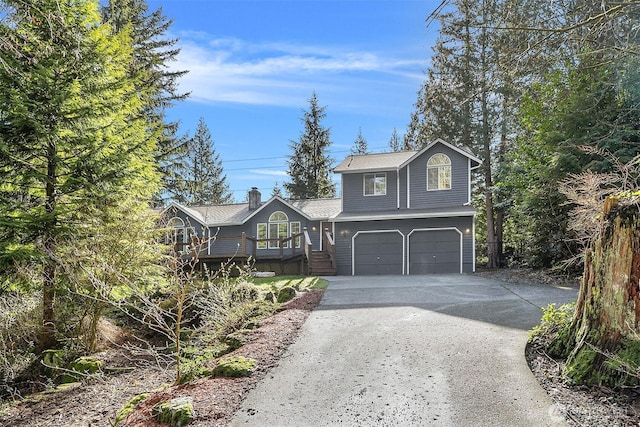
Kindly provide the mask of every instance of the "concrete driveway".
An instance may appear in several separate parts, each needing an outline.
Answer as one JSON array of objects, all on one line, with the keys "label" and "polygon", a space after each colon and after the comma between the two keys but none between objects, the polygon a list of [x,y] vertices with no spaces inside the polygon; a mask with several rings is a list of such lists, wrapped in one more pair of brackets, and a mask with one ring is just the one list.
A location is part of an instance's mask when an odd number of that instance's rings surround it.
[{"label": "concrete driveway", "polygon": [[540,321],[541,308],[552,302],[563,303],[575,301],[578,289],[509,284],[471,275],[443,275],[435,276],[331,277],[329,286],[319,308],[312,313],[302,328],[300,336],[285,354],[278,366],[251,392],[230,425],[237,426],[537,426],[567,425],[527,367],[524,351],[529,329]]}]

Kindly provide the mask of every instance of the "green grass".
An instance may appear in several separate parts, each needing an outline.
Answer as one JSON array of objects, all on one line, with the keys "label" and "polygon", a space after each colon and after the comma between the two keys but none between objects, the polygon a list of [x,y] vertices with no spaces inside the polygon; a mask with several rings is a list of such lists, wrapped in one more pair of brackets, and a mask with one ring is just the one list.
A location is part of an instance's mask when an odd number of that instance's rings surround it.
[{"label": "green grass", "polygon": [[253,283],[258,286],[268,289],[280,289],[286,286],[292,287],[300,291],[313,290],[319,290],[326,289],[330,283],[326,280],[318,277],[310,276],[274,276],[276,277],[260,278],[254,278]]}]

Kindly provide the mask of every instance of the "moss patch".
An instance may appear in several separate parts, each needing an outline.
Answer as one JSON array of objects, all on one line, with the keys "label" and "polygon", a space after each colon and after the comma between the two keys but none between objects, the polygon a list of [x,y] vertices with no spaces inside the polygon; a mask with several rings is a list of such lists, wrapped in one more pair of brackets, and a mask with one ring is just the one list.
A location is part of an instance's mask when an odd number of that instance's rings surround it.
[{"label": "moss patch", "polygon": [[286,286],[279,290],[277,296],[277,302],[279,303],[283,303],[288,301],[292,299],[296,296],[296,290],[292,287]]},{"label": "moss patch", "polygon": [[76,359],[69,363],[67,370],[61,381],[62,384],[76,382],[84,376],[97,373],[101,368],[104,362],[91,357],[84,356]]},{"label": "moss patch", "polygon": [[256,368],[257,364],[256,360],[239,356],[232,356],[220,360],[213,369],[212,374],[215,377],[241,377],[250,375],[252,371]]},{"label": "moss patch", "polygon": [[192,422],[195,416],[192,399],[188,397],[181,397],[165,402],[161,402],[153,406],[152,412],[156,420],[161,423],[167,423],[172,427],[182,427]]},{"label": "moss patch", "polygon": [[117,412],[116,417],[114,422],[114,426],[117,427],[121,422],[125,420],[130,413],[132,413],[136,406],[142,401],[146,399],[150,395],[147,393],[137,395],[130,400]]},{"label": "moss patch", "polygon": [[[623,340],[621,348],[613,354],[604,354],[589,347],[583,347],[572,360],[568,361],[563,372],[572,380],[579,384],[596,385],[603,385],[615,388],[624,387],[636,387],[640,382],[640,342],[631,340]],[[599,367],[594,370],[594,366]]]}]

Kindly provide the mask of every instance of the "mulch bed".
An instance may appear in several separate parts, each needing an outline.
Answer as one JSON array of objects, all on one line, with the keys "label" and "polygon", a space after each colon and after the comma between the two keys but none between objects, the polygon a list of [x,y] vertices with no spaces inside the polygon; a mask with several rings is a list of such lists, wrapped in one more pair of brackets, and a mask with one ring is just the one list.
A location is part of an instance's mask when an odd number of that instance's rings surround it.
[{"label": "mulch bed", "polygon": [[193,401],[194,410],[197,416],[190,426],[226,426],[240,406],[245,396],[278,362],[282,354],[295,339],[300,328],[312,310],[319,304],[324,291],[307,291],[283,306],[281,311],[262,322],[259,328],[254,331],[247,344],[223,357],[242,356],[257,360],[257,368],[249,377],[233,378],[207,378],[194,381],[180,386],[168,388],[151,396],[139,405],[135,412],[128,417],[124,425],[128,427],[162,427],[151,416],[151,407],[161,401],[166,401],[179,397],[190,397]]}]

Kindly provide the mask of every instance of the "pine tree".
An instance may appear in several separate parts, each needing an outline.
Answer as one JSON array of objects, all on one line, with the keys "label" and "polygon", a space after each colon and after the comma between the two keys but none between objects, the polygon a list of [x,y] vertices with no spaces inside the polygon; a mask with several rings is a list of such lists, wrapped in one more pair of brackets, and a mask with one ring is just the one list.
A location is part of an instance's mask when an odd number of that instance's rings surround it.
[{"label": "pine tree", "polygon": [[309,101],[310,106],[309,111],[305,111],[301,119],[304,129],[298,141],[292,141],[290,146],[293,152],[288,159],[290,182],[283,184],[291,199],[330,198],[335,196],[335,187],[330,178],[329,173],[332,160],[326,152],[331,143],[330,136],[330,129],[322,127],[321,121],[326,117],[326,107],[319,107],[317,95],[314,91]]},{"label": "pine tree", "polygon": [[54,0],[5,0],[8,16],[0,24],[0,38],[6,48],[0,49],[0,118],[0,232],[12,240],[1,243],[2,258],[9,259],[22,250],[32,251],[31,261],[39,264],[41,276],[43,326],[39,344],[40,349],[50,348],[57,343],[55,301],[58,288],[67,282],[60,268],[60,256],[71,252],[76,239],[88,238],[97,231],[86,226],[93,213],[118,205],[123,198],[138,200],[140,206],[158,188],[152,152],[157,148],[145,135],[146,124],[141,118],[141,105],[133,83],[127,73],[132,54],[127,32],[113,35],[109,27],[101,24],[97,0],[62,2]]},{"label": "pine tree", "polygon": [[368,144],[366,140],[363,136],[362,133],[361,128],[359,128],[358,134],[355,141],[354,140],[354,145],[351,149],[351,154],[356,155],[361,155],[368,154]]},{"label": "pine tree", "polygon": [[402,148],[401,145],[400,139],[398,135],[397,130],[395,127],[389,141],[389,146],[392,151],[395,152],[401,151]]},{"label": "pine tree", "polygon": [[271,197],[276,197],[284,198],[283,190],[278,182],[275,182],[271,193]]},{"label": "pine tree", "polygon": [[205,205],[229,203],[232,199],[223,169],[221,160],[215,150],[213,141],[209,130],[203,118],[200,117],[194,137],[187,139],[186,146],[187,150],[178,173],[178,179],[177,192],[172,195],[176,201],[190,205]]},{"label": "pine tree", "polygon": [[[179,180],[175,172],[179,167],[179,163],[186,150],[186,137],[178,135],[178,123],[167,121],[166,112],[175,102],[183,101],[189,95],[178,91],[178,80],[188,71],[169,71],[169,64],[175,61],[180,49],[176,48],[178,40],[166,36],[173,22],[163,14],[161,8],[150,13],[146,0],[110,0],[102,9],[103,20],[111,25],[115,33],[126,31],[130,33],[131,46],[134,50],[129,72],[130,76],[135,82],[137,92],[142,96],[143,112],[148,124],[147,137],[156,141],[157,149],[155,156],[162,175],[162,188],[171,189],[177,185]],[[159,193],[155,204],[163,204],[162,197]]]}]

